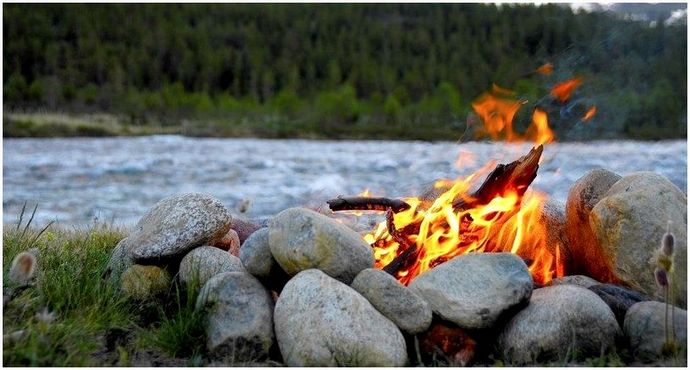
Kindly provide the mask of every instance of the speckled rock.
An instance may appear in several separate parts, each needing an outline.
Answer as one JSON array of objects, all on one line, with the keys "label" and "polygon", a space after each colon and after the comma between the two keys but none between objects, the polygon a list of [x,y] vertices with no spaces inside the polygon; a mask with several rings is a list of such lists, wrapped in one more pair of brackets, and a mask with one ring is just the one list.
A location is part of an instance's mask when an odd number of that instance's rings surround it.
[{"label": "speckled rock", "polygon": [[687,200],[685,194],[663,176],[650,172],[639,172],[627,176],[616,182],[593,208],[589,218],[590,225],[598,240],[597,244],[588,246],[587,254],[607,267],[609,273],[602,276],[589,275],[600,281],[615,283],[619,282],[662,300],[662,294],[657,286],[653,275],[654,267],[654,256],[659,247],[661,238],[666,231],[668,221],[672,221],[671,230],[675,235],[675,272],[672,281],[675,291],[675,304],[685,308],[687,293],[687,235]]},{"label": "speckled rock", "polygon": [[284,271],[291,275],[307,269],[314,268],[321,270],[330,276],[349,284],[360,271],[374,266],[374,257],[372,249],[356,232],[337,222],[325,216],[304,208],[291,208],[281,212],[272,219],[269,224],[269,246],[272,254]]},{"label": "speckled rock", "polygon": [[227,251],[215,247],[207,246],[204,246],[194,249],[183,258],[180,263],[178,276],[181,283],[186,285],[193,281],[198,286],[202,286],[212,277],[220,273],[226,272],[239,271],[241,272],[246,271],[238,257],[234,256]]},{"label": "speckled rock", "polygon": [[289,281],[278,299],[275,309],[275,327],[277,340],[285,363],[289,366],[356,366],[360,367],[403,366],[407,364],[407,357],[405,340],[395,324],[378,312],[366,299],[346,285],[315,269],[309,269],[299,273]]},{"label": "speckled rock", "polygon": [[567,353],[571,356],[599,356],[602,352],[613,348],[617,338],[621,335],[621,331],[610,308],[594,293],[584,288],[573,285],[560,285],[536,289],[533,293],[528,306],[516,314],[507,324],[498,338],[498,350],[509,365],[534,365],[565,358]]},{"label": "speckled rock", "polygon": [[280,266],[274,258],[270,250],[268,236],[268,228],[262,228],[251,234],[241,247],[240,252],[240,258],[247,271],[260,280],[267,288],[280,292],[285,284],[289,281],[290,277]]},{"label": "speckled rock", "polygon": [[115,247],[111,253],[111,256],[107,265],[105,275],[114,278],[119,278],[123,272],[134,264],[134,262],[129,254],[129,245],[127,244],[128,238],[123,238]]},{"label": "speckled rock", "polygon": [[415,334],[423,332],[428,328],[432,320],[432,312],[428,303],[420,296],[399,282],[391,275],[381,270],[371,268],[361,271],[352,282],[351,287],[363,296],[380,312],[398,326],[402,330],[410,334]]},{"label": "speckled rock", "polygon": [[136,263],[155,263],[159,261],[182,256],[192,249],[205,244],[211,244],[225,236],[230,228],[231,216],[229,212],[220,201],[206,194],[194,193],[187,193],[166,198],[154,205],[139,221],[135,226],[134,231],[128,236],[129,254]]},{"label": "speckled rock", "polygon": [[510,253],[473,253],[456,257],[429,270],[416,277],[408,287],[420,295],[430,304],[433,311],[442,318],[467,329],[481,329],[491,327],[502,313],[528,301],[533,288],[533,281],[526,265],[520,257]]},{"label": "speckled rock", "polygon": [[594,232],[591,228],[589,221],[591,211],[594,207],[604,196],[614,183],[621,179],[621,176],[605,169],[596,169],[590,171],[574,183],[569,192],[566,204],[566,234],[569,241],[570,249],[578,253],[572,253],[571,264],[571,273],[580,274],[585,274],[589,276],[605,276],[609,273],[604,263],[600,261],[600,255],[595,252],[599,249],[591,246],[597,245],[598,241]]},{"label": "speckled rock", "polygon": [[121,278],[121,290],[123,294],[132,298],[143,301],[153,299],[168,292],[170,290],[172,282],[172,277],[166,269],[156,266],[133,265],[122,273]]},{"label": "speckled rock", "polygon": [[[626,313],[624,325],[624,331],[629,341],[632,355],[637,359],[643,361],[651,361],[658,360],[662,354],[663,347],[666,341],[665,322],[665,313],[666,307],[665,303],[659,302],[649,301],[634,304]],[[687,311],[674,306],[673,319],[671,322],[671,310],[669,309],[668,321],[670,330],[672,321],[675,334],[676,343],[680,345],[682,349],[687,350]]]},{"label": "speckled rock", "polygon": [[275,338],[273,328],[273,301],[270,294],[257,279],[245,272],[226,272],[214,276],[203,286],[196,303],[197,310],[205,310],[207,347],[212,356],[218,358],[224,358],[231,357],[233,362],[260,361],[267,358]]},{"label": "speckled rock", "polygon": [[238,235],[236,231],[231,228],[222,238],[213,245],[215,247],[226,250],[231,254],[239,258],[240,244],[240,240]]},{"label": "speckled rock", "polygon": [[552,286],[565,284],[570,285],[574,285],[579,286],[584,288],[588,288],[592,286],[600,284],[601,283],[595,280],[590,277],[582,275],[570,275],[562,277],[555,278],[548,284]]}]

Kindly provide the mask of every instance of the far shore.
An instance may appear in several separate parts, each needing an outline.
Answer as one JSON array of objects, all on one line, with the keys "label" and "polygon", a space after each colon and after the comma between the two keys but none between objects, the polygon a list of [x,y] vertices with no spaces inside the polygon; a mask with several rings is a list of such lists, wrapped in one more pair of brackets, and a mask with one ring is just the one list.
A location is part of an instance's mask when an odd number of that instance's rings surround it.
[{"label": "far shore", "polygon": [[[472,134],[458,127],[451,125],[444,127],[426,128],[418,128],[403,124],[382,126],[355,124],[335,129],[328,129],[316,124],[295,120],[283,120],[279,117],[263,116],[251,121],[247,117],[235,118],[176,119],[164,124],[158,119],[142,122],[132,122],[126,116],[106,113],[31,112],[27,113],[3,112],[3,138],[56,138],[79,137],[129,137],[159,135],[177,135],[189,137],[228,138],[297,139],[324,140],[411,140],[434,141],[474,141]],[[638,140],[647,141],[672,140],[686,139],[686,137],[658,137],[650,133],[644,137],[631,137],[612,134],[594,139],[566,138],[557,138],[557,141]]]}]

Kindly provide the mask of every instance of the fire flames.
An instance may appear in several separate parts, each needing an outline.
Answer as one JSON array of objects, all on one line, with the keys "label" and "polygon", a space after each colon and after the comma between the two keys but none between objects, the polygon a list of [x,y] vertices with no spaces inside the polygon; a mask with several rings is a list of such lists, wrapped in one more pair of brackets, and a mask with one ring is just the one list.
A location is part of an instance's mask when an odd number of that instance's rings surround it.
[{"label": "fire flames", "polygon": [[[562,245],[555,238],[551,238],[543,217],[547,196],[537,191],[526,192],[519,184],[508,184],[490,199],[479,202],[474,201],[471,190],[476,188],[477,181],[488,173],[494,164],[488,164],[483,169],[467,177],[450,180],[440,180],[435,183],[434,189],[438,195],[426,198],[416,197],[403,199],[412,207],[406,210],[389,215],[392,219],[379,223],[373,231],[365,235],[365,240],[373,246],[377,268],[385,268],[407,251],[414,250],[416,254],[414,259],[394,272],[398,280],[407,285],[418,275],[454,257],[469,253],[508,252],[519,255],[526,262],[535,282],[544,285],[554,278],[564,274],[564,265],[561,254]],[[473,102],[472,106],[483,121],[485,133],[495,140],[499,139],[514,142],[531,141],[538,145],[555,141],[555,135],[549,126],[547,113],[540,109],[535,109],[532,116],[532,122],[523,135],[513,130],[513,120],[517,112],[526,102],[514,99],[512,91],[494,85],[492,91],[482,95]],[[561,101],[567,101],[574,89],[581,85],[581,79],[577,78],[557,84],[550,93]],[[553,67],[548,64],[539,68],[537,72],[548,75]],[[596,113],[596,108],[592,106],[583,119],[589,119]],[[475,158],[471,153],[460,152],[466,158]],[[458,207],[458,200],[462,200],[465,207]],[[398,234],[399,230],[404,235],[404,239]]]},{"label": "fire flames", "polygon": [[[415,197],[404,199],[412,208],[394,215],[394,222],[396,229],[400,230],[413,225],[419,225],[419,231],[410,236],[410,241],[414,243],[420,252],[412,267],[397,272],[397,278],[406,285],[416,276],[456,256],[468,253],[497,252],[509,252],[519,255],[528,262],[529,269],[535,281],[540,284],[545,284],[554,277],[563,275],[560,258],[560,246],[547,245],[547,229],[541,220],[542,206],[546,200],[545,196],[536,192],[520,197],[517,191],[510,189],[503,195],[494,197],[489,203],[476,206],[468,209],[456,210],[453,205],[455,199],[468,197],[469,189],[478,179],[480,172],[464,178],[456,179],[450,188],[434,199],[430,200]],[[386,222],[381,222],[374,231],[364,236],[365,240],[374,246],[376,268],[382,268],[386,266],[403,251],[400,244],[390,235]],[[444,189],[447,185],[447,181],[442,181],[437,184]]]}]

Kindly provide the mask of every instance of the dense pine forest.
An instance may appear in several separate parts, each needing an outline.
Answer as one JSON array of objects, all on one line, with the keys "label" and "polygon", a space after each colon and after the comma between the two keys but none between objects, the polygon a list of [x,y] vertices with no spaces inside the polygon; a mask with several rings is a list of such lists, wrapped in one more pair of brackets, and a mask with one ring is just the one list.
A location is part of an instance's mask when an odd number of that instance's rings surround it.
[{"label": "dense pine forest", "polygon": [[[4,136],[48,136],[62,132],[52,125],[52,132],[40,131],[32,120],[12,118],[7,112],[54,112],[66,114],[108,113],[126,128],[147,127],[181,127],[190,135],[227,136],[435,139],[455,140],[468,137],[473,121],[471,101],[495,84],[515,91],[528,105],[545,107],[559,139],[626,138],[656,139],[685,137],[687,124],[686,25],[624,20],[605,13],[576,12],[564,5],[382,4],[5,4],[4,8]],[[558,81],[579,76],[583,83],[569,102],[560,105],[548,96],[550,88]],[[583,107],[597,105],[596,117],[587,123],[580,120]],[[551,75],[534,73],[535,69],[548,62],[554,66]],[[83,130],[87,134],[109,133],[105,131]]]}]

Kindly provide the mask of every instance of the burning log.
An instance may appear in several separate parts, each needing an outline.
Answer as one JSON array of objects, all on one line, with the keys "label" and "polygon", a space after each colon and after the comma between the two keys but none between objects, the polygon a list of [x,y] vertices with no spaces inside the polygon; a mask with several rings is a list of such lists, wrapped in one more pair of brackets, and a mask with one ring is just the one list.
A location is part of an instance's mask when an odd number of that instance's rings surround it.
[{"label": "burning log", "polygon": [[468,199],[462,198],[454,201],[453,206],[454,210],[460,210],[468,208],[472,208],[477,205],[489,203],[493,198],[504,194],[509,190],[515,190],[519,196],[523,195],[529,186],[536,177],[539,166],[539,160],[543,151],[543,146],[540,145],[530,150],[528,154],[515,161],[508,164],[499,164],[487,177],[478,189]]},{"label": "burning log", "polygon": [[[519,200],[535,178],[539,167],[539,161],[544,147],[540,145],[530,150],[528,154],[515,161],[508,164],[499,164],[489,175],[478,189],[470,197],[462,197],[453,201],[453,210],[458,211],[488,204],[494,198],[505,195],[510,191],[516,192]],[[399,244],[402,252],[382,269],[394,276],[414,265],[417,259],[418,249],[416,243],[410,242],[405,231],[413,225],[419,230],[419,224],[408,225],[403,230],[397,230],[393,222],[392,214],[388,214],[387,226],[392,239]]]},{"label": "burning log", "polygon": [[381,197],[340,197],[326,201],[332,211],[359,210],[387,211],[389,208],[395,213],[409,209],[411,206],[407,203],[401,200]]}]

